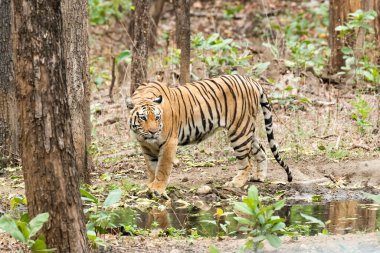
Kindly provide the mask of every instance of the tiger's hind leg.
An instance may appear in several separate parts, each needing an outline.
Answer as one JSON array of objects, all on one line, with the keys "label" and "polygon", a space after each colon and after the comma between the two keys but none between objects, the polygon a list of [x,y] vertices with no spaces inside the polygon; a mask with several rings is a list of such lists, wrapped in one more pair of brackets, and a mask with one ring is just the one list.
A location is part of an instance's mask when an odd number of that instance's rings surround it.
[{"label": "tiger's hind leg", "polygon": [[231,182],[227,182],[226,185],[226,186],[239,188],[244,186],[249,180],[252,168],[252,166],[249,157],[247,157],[239,161],[239,171],[237,175],[233,178]]},{"label": "tiger's hind leg", "polygon": [[248,133],[246,132],[243,136],[240,134],[236,134],[238,136],[231,135],[229,136],[231,140],[231,144],[235,151],[236,157],[239,162],[239,171],[237,175],[233,179],[231,182],[226,183],[227,186],[239,188],[243,186],[249,181],[251,173],[252,167],[250,160],[252,145],[253,131],[249,131],[252,129],[248,127]]},{"label": "tiger's hind leg", "polygon": [[267,174],[267,156],[264,149],[256,138],[254,138],[252,144],[252,146],[251,155],[254,156],[257,163],[257,168],[253,175],[253,179],[256,181],[264,182],[266,178]]}]

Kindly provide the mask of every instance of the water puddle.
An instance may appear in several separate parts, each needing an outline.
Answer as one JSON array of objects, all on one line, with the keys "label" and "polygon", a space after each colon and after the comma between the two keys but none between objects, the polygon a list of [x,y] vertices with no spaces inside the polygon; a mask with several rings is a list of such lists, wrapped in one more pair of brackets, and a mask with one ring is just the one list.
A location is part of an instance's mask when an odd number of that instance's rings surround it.
[{"label": "water puddle", "polygon": [[[286,225],[296,227],[301,230],[307,235],[314,235],[322,231],[318,224],[310,224],[300,214],[303,213],[315,217],[325,223],[329,234],[343,234],[356,232],[360,231],[365,232],[372,232],[380,229],[380,211],[378,205],[363,203],[353,200],[347,201],[338,201],[323,203],[298,204],[290,206],[286,206],[277,214],[281,217],[286,219]],[[146,212],[130,209],[119,209],[115,211],[118,215],[117,222],[129,226],[137,223],[137,227],[146,229],[159,228],[166,230],[172,228],[185,231],[186,234],[191,234],[191,232],[196,230],[198,235],[205,236],[215,236],[225,234],[237,230],[239,225],[234,219],[234,215],[231,207],[223,208],[224,212],[231,212],[231,215],[223,216],[218,220],[218,225],[216,225],[215,213],[217,209],[213,208],[206,211],[187,208],[183,209],[177,208],[168,208],[164,210],[158,208],[154,208]],[[303,227],[304,224],[309,224],[310,227]]]}]

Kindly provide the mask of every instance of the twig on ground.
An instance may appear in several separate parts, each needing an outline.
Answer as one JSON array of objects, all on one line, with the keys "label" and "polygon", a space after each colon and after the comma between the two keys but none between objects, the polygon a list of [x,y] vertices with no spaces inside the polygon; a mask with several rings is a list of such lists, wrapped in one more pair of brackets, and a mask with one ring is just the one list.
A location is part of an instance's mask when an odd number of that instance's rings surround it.
[{"label": "twig on ground", "polygon": [[113,101],[113,97],[112,93],[114,86],[116,77],[115,72],[116,60],[114,56],[113,55],[111,59],[112,61],[112,72],[111,70],[112,75],[111,84],[109,90],[109,96],[112,103]]}]

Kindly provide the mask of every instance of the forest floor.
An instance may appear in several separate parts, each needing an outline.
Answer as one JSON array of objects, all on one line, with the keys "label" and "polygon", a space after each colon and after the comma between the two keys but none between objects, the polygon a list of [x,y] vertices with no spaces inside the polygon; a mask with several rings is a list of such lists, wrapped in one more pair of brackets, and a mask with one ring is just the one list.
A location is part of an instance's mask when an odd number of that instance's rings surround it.
[{"label": "forest floor", "polygon": [[[326,83],[306,69],[290,69],[283,59],[273,59],[273,52],[256,39],[254,32],[250,38],[254,45],[246,48],[255,54],[252,64],[268,61],[272,62],[261,76],[271,81],[271,85],[264,83],[264,87],[272,99],[275,138],[279,144],[281,155],[293,173],[293,182],[286,183],[286,173],[274,160],[266,141],[263,118],[258,119],[258,136],[266,150],[270,161],[268,165],[268,179],[265,183],[250,182],[240,190],[223,186],[237,174],[237,164],[224,132],[219,132],[198,145],[179,147],[175,164],[167,191],[173,201],[169,202],[157,201],[149,202],[150,208],[172,209],[171,205],[184,205],[211,212],[218,207],[227,208],[247,194],[248,185],[255,185],[259,190],[260,195],[271,200],[285,198],[287,205],[311,204],[317,196],[320,207],[341,201],[367,201],[362,192],[380,194],[380,99],[365,84],[359,87],[342,82],[335,84]],[[91,190],[103,199],[111,189],[121,188],[126,195],[118,208],[134,206],[136,201],[148,202],[141,193],[146,179],[144,160],[138,145],[130,136],[127,122],[128,114],[124,99],[129,95],[129,76],[123,82],[119,72],[112,101],[108,95],[111,76],[110,56],[123,50],[128,42],[125,25],[119,23],[114,26],[92,27],[90,40],[91,76],[94,82],[91,105],[91,119],[93,126],[91,153],[94,167]],[[125,236],[110,234],[100,236],[110,245],[109,252],[208,252],[209,245],[215,245],[222,252],[236,252],[244,243],[246,239],[225,236],[203,237],[159,236],[152,230],[147,235]],[[375,210],[364,230],[354,229],[353,233],[339,232],[330,227],[328,236],[299,236],[297,240],[286,236],[280,249],[273,249],[266,243],[265,252],[380,252],[380,213]],[[198,16],[192,23],[193,34],[218,32],[225,37],[232,37],[237,41],[244,41],[239,31],[269,32],[264,20],[256,26],[257,17],[254,11],[256,7],[261,11],[257,3],[248,4],[242,11],[244,17],[230,20],[216,20],[209,15],[202,15],[204,9],[216,14],[224,6],[222,1],[217,1],[213,7],[203,1],[195,1],[192,8]],[[21,167],[5,168],[0,178],[0,213],[10,210],[9,199],[24,193]],[[268,1],[271,14],[280,23],[285,21],[286,13],[275,11],[287,9],[302,12],[303,7],[290,1],[274,1]],[[333,223],[357,215],[350,210],[354,202],[335,211],[329,205],[326,219]],[[175,223],[166,212],[162,212],[163,217],[153,215],[145,225],[150,228],[155,221],[163,231]],[[21,246],[4,234],[0,234],[0,252],[21,252]],[[165,81],[171,80],[171,71],[176,69],[161,63],[149,67],[148,75],[153,78],[159,70],[167,72]],[[174,26],[172,12],[167,10],[164,14],[158,37],[163,37],[164,30],[171,30]],[[367,118],[368,124],[361,125],[359,121],[354,119],[353,114],[364,108],[371,108]],[[197,77],[207,77],[205,66],[194,60],[193,69]],[[165,57],[155,51],[150,62],[162,62]],[[347,224],[358,229],[357,222]],[[193,55],[193,59],[198,59],[204,55]]]}]

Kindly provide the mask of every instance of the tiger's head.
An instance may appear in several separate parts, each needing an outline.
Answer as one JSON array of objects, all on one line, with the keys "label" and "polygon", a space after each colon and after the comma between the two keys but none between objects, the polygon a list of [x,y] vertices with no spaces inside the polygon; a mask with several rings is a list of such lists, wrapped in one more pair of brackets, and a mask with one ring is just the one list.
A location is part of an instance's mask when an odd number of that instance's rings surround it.
[{"label": "tiger's head", "polygon": [[162,130],[163,124],[162,120],[163,110],[161,106],[163,102],[163,98],[161,95],[153,98],[139,97],[126,98],[128,99],[126,101],[128,109],[130,109],[130,115],[129,120],[130,128],[136,135],[138,140],[143,141],[153,141],[158,139],[160,135]]}]

